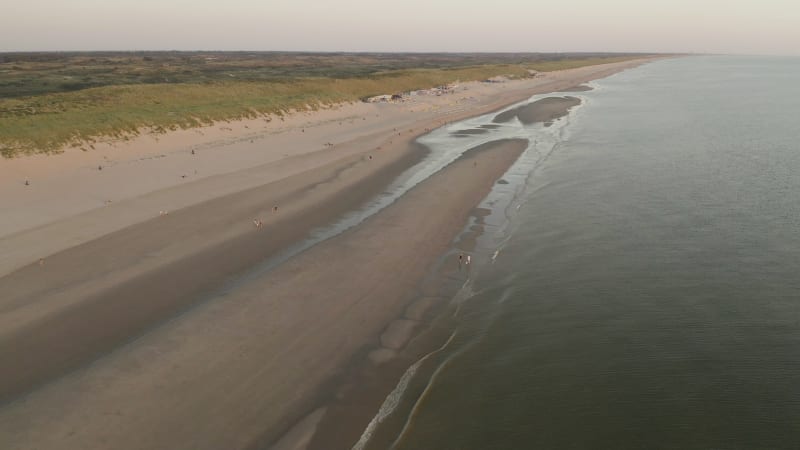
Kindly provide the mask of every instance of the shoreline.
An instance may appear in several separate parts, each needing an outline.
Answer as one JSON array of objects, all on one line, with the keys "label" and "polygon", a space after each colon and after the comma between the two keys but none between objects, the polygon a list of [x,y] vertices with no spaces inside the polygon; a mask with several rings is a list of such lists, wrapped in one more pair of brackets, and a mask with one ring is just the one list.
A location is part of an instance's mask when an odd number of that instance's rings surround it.
[{"label": "shoreline", "polygon": [[[477,206],[469,215],[472,226],[463,228],[440,257],[430,263],[427,276],[420,282],[417,296],[409,303],[403,313],[390,322],[371,351],[354,359],[343,382],[333,390],[337,392],[311,414],[295,426],[276,444],[269,450],[282,450],[286,448],[302,448],[308,450],[324,450],[332,448],[353,449],[380,449],[392,443],[393,434],[402,428],[403,413],[408,414],[425,387],[424,381],[442,361],[439,357],[454,337],[455,320],[462,306],[456,299],[470,279],[470,270],[457,264],[457,253],[474,254],[478,238],[483,232],[483,218],[489,212]],[[413,322],[413,327],[401,330],[398,346],[386,355],[383,339],[387,334],[397,338],[395,325]],[[297,435],[305,435],[306,446],[297,446]],[[306,421],[311,417],[315,422]]]},{"label": "shoreline", "polygon": [[[314,405],[314,409],[302,418],[270,446],[254,446],[253,449],[288,450],[328,450],[332,448],[353,449],[381,449],[390,444],[402,427],[403,413],[397,414],[398,409],[407,413],[424,389],[424,383],[420,379],[437,367],[438,355],[452,338],[453,320],[462,306],[452,302],[468,280],[454,262],[458,253],[472,253],[483,230],[483,216],[489,213],[480,209],[477,204],[475,210],[470,214],[472,225],[453,237],[452,246],[431,263],[429,273],[420,283],[417,295],[409,302],[405,311],[390,322],[374,344],[359,354],[350,362],[347,375],[324,398]],[[573,107],[582,103],[573,97],[565,96],[549,98],[508,110],[505,115],[520,115],[519,120],[525,124],[540,123],[547,127]],[[414,393],[390,400],[387,396],[394,396],[399,387],[398,382]],[[579,92],[592,90],[587,86],[577,85],[557,92]],[[406,382],[410,367],[422,364]],[[383,417],[383,409],[390,404],[390,417]],[[363,440],[368,427],[373,428],[369,433],[378,433]],[[396,344],[386,346],[386,339]],[[510,105],[492,111],[503,111]]]},{"label": "shoreline", "polygon": [[[14,429],[15,442],[22,444],[29,438],[47,439],[52,437],[50,433],[34,436],[30,433],[35,431],[25,425],[37,424],[56,435],[70,423],[82,429],[73,432],[69,441],[82,448],[91,448],[92,436],[104,436],[108,439],[131,439],[128,445],[134,446],[148,442],[155,446],[174,445],[180,446],[191,442],[199,447],[210,448],[214,443],[229,447],[250,447],[255,439],[263,445],[274,440],[306,414],[321,388],[342,375],[342,367],[371,342],[370,336],[386,335],[383,342],[389,350],[400,350],[411,337],[413,327],[407,321],[390,327],[391,331],[379,331],[392,322],[391,318],[400,316],[416,294],[409,291],[410,280],[423,280],[426,268],[440,257],[435,248],[418,247],[426,256],[413,256],[409,247],[401,242],[403,234],[396,234],[392,245],[397,253],[386,255],[382,240],[390,233],[397,233],[397,223],[411,220],[417,228],[429,227],[424,235],[447,246],[463,224],[463,220],[486,193],[494,182],[510,165],[509,159],[497,160],[492,152],[479,153],[481,168],[481,184],[467,175],[470,168],[455,169],[464,164],[457,163],[425,181],[426,185],[447,185],[446,178],[451,184],[460,186],[457,193],[472,192],[447,207],[462,211],[439,219],[438,226],[451,231],[442,231],[410,211],[432,211],[439,207],[418,193],[426,189],[416,187],[401,197],[396,203],[407,206],[401,208],[395,204],[371,217],[365,222],[290,259],[269,272],[225,295],[192,307],[190,311],[169,319],[175,312],[165,315],[168,321],[116,349],[88,367],[83,367],[65,376],[54,379],[25,396],[23,400],[0,406],[0,430]],[[285,192],[297,205],[297,213],[313,209],[314,202],[307,203],[309,178],[313,178],[311,185],[317,187],[316,205],[329,203],[333,215],[352,209],[350,205],[359,203],[358,196],[343,190],[337,191],[329,198],[320,193],[330,187],[324,182],[331,177],[323,174],[346,174],[340,181],[347,186],[354,186],[359,178],[348,171],[356,167],[363,168],[362,177],[376,176],[375,163],[386,155],[399,160],[410,154],[408,143],[426,129],[441,125],[442,121],[452,121],[489,112],[520,101],[534,94],[559,90],[553,86],[561,84],[566,88],[589,80],[566,79],[552,81],[539,86],[540,92],[527,88],[503,93],[502,89],[494,101],[486,100],[482,107],[460,111],[438,119],[408,117],[415,120],[398,128],[399,134],[396,138],[393,130],[378,131],[367,136],[336,144],[336,155],[323,151],[308,152],[299,156],[306,165],[292,166],[288,163],[281,170],[275,169],[276,162],[266,164],[253,170],[256,179],[266,171],[276,172],[271,183],[257,185],[251,188],[254,196],[261,196],[264,192],[291,184],[292,176],[301,179],[294,186],[302,195],[291,198],[291,188]],[[240,183],[228,188],[235,191],[228,197],[213,196],[216,192],[199,203],[177,209],[167,218],[152,218],[148,222],[128,224],[110,234],[105,232],[107,228],[99,227],[77,237],[71,235],[61,241],[54,239],[44,243],[65,253],[73,252],[83,247],[96,245],[99,253],[108,248],[125,248],[121,242],[128,242],[132,236],[145,236],[152,239],[150,235],[163,227],[172,230],[163,239],[167,244],[163,252],[156,255],[156,261],[149,260],[152,250],[142,249],[146,262],[136,270],[126,266],[110,271],[129,277],[112,280],[108,286],[119,286],[121,281],[136,274],[153,273],[164,278],[159,282],[147,281],[142,285],[165,286],[174,280],[162,269],[172,261],[191,266],[179,268],[175,274],[185,273],[203,275],[190,267],[199,260],[192,259],[197,249],[180,249],[169,243],[181,241],[180,234],[188,232],[181,219],[195,226],[201,226],[209,212],[214,213],[220,208],[240,202],[243,197]],[[208,416],[209,429],[204,431],[207,440],[185,434],[181,429],[165,429],[163,424],[153,422],[142,414],[155,403],[162,402],[166,411],[176,407],[178,398],[152,397],[161,388],[172,394],[194,392],[202,398],[182,401],[184,409],[189,407],[184,403],[199,402],[210,405],[223,404],[231,406],[231,416],[239,415],[246,423],[235,439],[219,420]],[[209,385],[222,389],[234,373],[244,374],[261,363],[251,357],[259,353],[279,359],[267,365],[284,376],[284,390],[292,390],[287,383],[295,379],[291,373],[309,373],[309,364],[326,364],[326,368],[317,367],[311,371],[316,382],[304,381],[302,400],[297,399],[297,390],[288,393],[276,387],[265,392],[263,384],[264,380],[253,380],[247,385],[265,395],[273,396],[277,401],[270,401],[271,406],[284,401],[286,407],[281,409],[282,413],[262,412],[255,415],[267,420],[272,420],[273,426],[267,426],[263,423],[251,423],[258,405],[246,405],[252,393],[242,393],[240,385],[227,397],[214,399],[214,392],[205,392]],[[384,278],[380,290],[389,290],[392,301],[381,295],[380,306],[364,305],[362,299],[347,299],[348,294],[343,291],[334,296],[338,280],[345,280],[351,285],[377,287],[375,281],[358,274],[358,269],[331,267],[326,261],[334,261],[342,257],[346,259],[360,257],[365,264],[365,271],[375,274],[399,264],[405,273],[404,282]],[[69,217],[53,224],[0,237],[0,250],[18,245],[36,237],[51,236],[54,230],[62,228],[71,221],[74,228],[87,216],[109,214],[111,207]],[[261,199],[260,203],[245,204],[236,214],[235,232],[227,235],[211,230],[230,225],[224,222],[208,225],[210,230],[205,238],[199,238],[203,245],[209,245],[208,240],[224,245],[236,236],[253,235],[250,225],[237,225],[258,204],[263,214],[268,214],[272,201]],[[123,420],[102,419],[98,412],[114,407],[109,401],[126,395],[130,403],[122,403],[121,410],[130,409],[138,427],[144,430],[162,430],[153,437],[131,434],[134,430]],[[194,365],[194,371],[204,366],[197,366],[206,354],[214,348],[224,353],[226,349],[241,349],[243,362],[230,355],[219,356],[216,364],[210,372],[195,373],[186,367]],[[53,404],[69,405],[79,403],[83,412],[95,418],[89,425],[76,421],[80,412],[68,414],[74,420],[62,419],[54,423]],[[345,332],[327,322],[328,318],[315,317],[327,308],[335,308],[342,322],[364,329]],[[288,353],[280,347],[271,347],[273,352],[263,353],[267,347],[279,344],[263,342],[264,338],[288,344],[290,349],[297,345],[310,346],[304,351],[294,349]],[[11,356],[19,345],[0,336],[0,354]],[[1,302],[0,306],[5,313],[14,312],[28,295],[21,293],[15,302]],[[53,318],[53,303],[42,302],[38,313],[43,317]],[[278,299],[300,299],[307,311],[314,311],[314,317],[307,317],[311,313],[299,310],[299,307]],[[307,355],[335,355],[335,361],[307,361]],[[298,234],[274,237],[285,246],[298,239]],[[320,303],[319,295],[340,299],[343,304],[331,305]],[[91,265],[83,275],[87,284],[96,283],[97,274],[93,274]],[[30,286],[38,280],[34,274],[28,281],[13,280],[12,286]],[[275,321],[275,308],[284,311],[284,316],[293,326]],[[3,263],[7,269],[14,264],[0,260],[0,284],[9,279],[9,275],[3,276]],[[34,263],[21,270],[12,270],[10,277],[19,277],[21,272],[38,270]],[[85,298],[87,286],[79,285],[73,293],[76,299]],[[229,332],[240,329],[248,329],[261,339]],[[272,323],[268,330],[281,333],[283,337],[267,336],[264,323]],[[253,259],[234,257],[242,267],[251,265]],[[71,392],[88,390],[90,398],[76,398]],[[364,315],[361,319],[349,317],[353,310],[348,308],[360,309]],[[636,64],[615,65],[614,72],[643,63],[637,60]],[[281,217],[293,217],[281,202]],[[200,195],[196,193],[183,201],[194,201],[210,193]],[[415,316],[422,317],[425,306],[417,305]],[[277,362],[281,358],[295,367],[294,371]],[[308,330],[300,325],[322,328],[308,335]],[[337,343],[348,348],[321,349]],[[365,196],[373,195],[376,188],[359,192]],[[133,374],[123,369],[135,361]],[[209,261],[198,266],[213,267],[214,256]],[[243,304],[252,316],[237,311]],[[320,282],[307,288],[309,277]],[[314,419],[324,420],[325,413],[315,413]],[[121,234],[119,243],[113,244],[114,234]],[[289,171],[287,167],[297,172],[293,175],[280,177]],[[149,232],[146,227],[155,223],[160,225]],[[194,391],[187,391],[184,382],[194,386]],[[379,149],[371,146],[383,142],[386,147]],[[268,230],[277,224],[267,219]],[[208,178],[195,183],[210,185]],[[231,175],[219,174],[215,182]],[[87,342],[97,342],[93,336],[87,336]],[[56,262],[48,256],[47,267]],[[157,198],[165,192],[159,191],[151,195]],[[29,322],[41,326],[40,318]],[[308,177],[314,171],[320,172],[317,177]],[[4,314],[0,319],[18,318]],[[513,150],[502,150],[503,154],[513,154]],[[440,186],[440,193],[447,194],[447,189]],[[265,251],[262,247],[258,253],[262,259]],[[185,362],[175,367],[175,359]],[[81,240],[76,248],[68,245]],[[96,386],[102,386],[101,392],[95,392]],[[596,75],[605,71],[597,70],[591,73]],[[422,267],[411,267],[412,261]],[[269,298],[264,298],[264,292],[270,292]],[[260,317],[263,321],[256,323],[255,317]],[[381,360],[382,356],[378,354],[373,359]],[[321,165],[313,166],[309,159]],[[303,230],[291,230],[301,235]],[[170,188],[180,191],[183,186]],[[237,273],[242,269],[236,269],[229,273]],[[133,297],[119,306],[133,301]],[[157,356],[151,358],[151,352],[156,352]],[[257,373],[265,373],[263,366]],[[128,286],[128,292],[137,292]],[[389,170],[396,174],[402,170]],[[343,248],[349,253],[340,254]],[[484,168],[484,163],[494,169]],[[330,216],[319,221],[329,221]],[[251,247],[246,242],[242,248]],[[136,337],[141,331],[131,333]],[[199,211],[192,217],[192,210]],[[306,288],[306,296],[300,293]],[[270,377],[270,385],[276,381]],[[134,389],[129,384],[140,386]],[[128,222],[136,218],[127,217]],[[163,312],[155,315],[164,317]],[[119,346],[116,342],[111,348]],[[153,441],[146,439],[163,439]]]}]

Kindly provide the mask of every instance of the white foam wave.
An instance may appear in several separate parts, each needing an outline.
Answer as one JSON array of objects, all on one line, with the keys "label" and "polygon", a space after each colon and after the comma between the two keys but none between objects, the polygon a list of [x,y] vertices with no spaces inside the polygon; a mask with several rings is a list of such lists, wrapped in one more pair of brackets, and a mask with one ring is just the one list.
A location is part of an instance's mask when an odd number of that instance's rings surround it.
[{"label": "white foam wave", "polygon": [[446,349],[456,335],[457,331],[454,331],[447,340],[441,347],[426,355],[407,369],[394,389],[387,397],[376,415],[370,422],[355,445],[352,448],[352,450],[363,450],[369,442],[378,426],[390,415],[394,412],[399,404],[400,400],[407,389],[408,385],[420,366],[429,358],[438,353]]}]

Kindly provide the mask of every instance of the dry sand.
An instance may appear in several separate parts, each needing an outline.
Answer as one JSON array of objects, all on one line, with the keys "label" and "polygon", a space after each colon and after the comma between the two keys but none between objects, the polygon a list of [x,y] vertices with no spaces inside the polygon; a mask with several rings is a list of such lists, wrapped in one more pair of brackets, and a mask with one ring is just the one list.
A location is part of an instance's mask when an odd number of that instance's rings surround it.
[{"label": "dry sand", "polygon": [[[358,352],[383,337],[394,347],[403,347],[415,322],[388,325],[403,314],[427,268],[446,248],[473,208],[521,151],[522,143],[513,140],[470,153],[355,229],[316,246],[222,296],[197,303],[222,282],[306,235],[312,227],[328,222],[381,190],[394,176],[417,159],[422,151],[409,143],[413,137],[442,123],[492,110],[535,94],[567,88],[636,65],[632,62],[569,70],[534,79],[497,84],[469,83],[447,97],[418,97],[402,104],[353,104],[318,112],[299,112],[284,119],[246,121],[107,144],[87,152],[71,149],[61,155],[0,161],[0,331],[0,395],[13,400],[0,406],[0,441],[9,449],[242,448],[271,441],[319,403],[314,400]],[[410,307],[409,315],[420,316],[426,307]],[[254,228],[253,219],[264,221],[263,228]]]}]

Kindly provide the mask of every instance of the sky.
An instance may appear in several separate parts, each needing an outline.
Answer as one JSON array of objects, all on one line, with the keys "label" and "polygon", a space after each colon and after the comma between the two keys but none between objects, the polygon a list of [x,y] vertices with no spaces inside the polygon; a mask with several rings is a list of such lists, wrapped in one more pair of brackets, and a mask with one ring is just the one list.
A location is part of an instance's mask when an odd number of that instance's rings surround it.
[{"label": "sky", "polygon": [[20,51],[139,50],[232,50],[470,52],[572,52],[589,51],[800,55],[800,1],[789,0],[392,0],[5,0],[0,17],[0,52]]}]

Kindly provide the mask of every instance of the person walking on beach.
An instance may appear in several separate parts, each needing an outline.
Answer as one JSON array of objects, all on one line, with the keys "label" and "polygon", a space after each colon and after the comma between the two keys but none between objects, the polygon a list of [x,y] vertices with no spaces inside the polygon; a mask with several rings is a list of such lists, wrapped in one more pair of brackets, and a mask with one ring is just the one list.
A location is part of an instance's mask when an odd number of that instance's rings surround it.
[{"label": "person walking on beach", "polygon": [[460,271],[462,263],[464,257],[463,253],[459,253],[458,258],[458,263],[459,271]]},{"label": "person walking on beach", "polygon": [[465,263],[467,266],[470,265],[471,261],[471,255],[467,255],[466,257],[466,261]]}]

